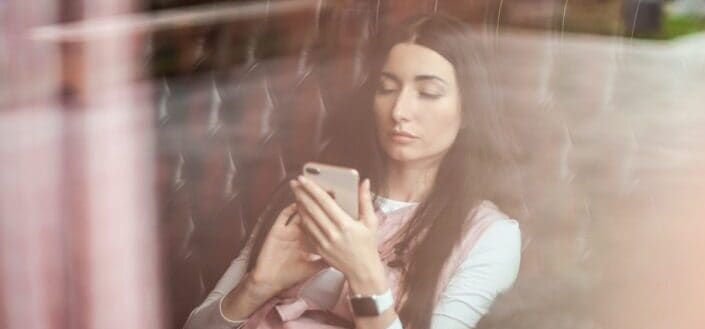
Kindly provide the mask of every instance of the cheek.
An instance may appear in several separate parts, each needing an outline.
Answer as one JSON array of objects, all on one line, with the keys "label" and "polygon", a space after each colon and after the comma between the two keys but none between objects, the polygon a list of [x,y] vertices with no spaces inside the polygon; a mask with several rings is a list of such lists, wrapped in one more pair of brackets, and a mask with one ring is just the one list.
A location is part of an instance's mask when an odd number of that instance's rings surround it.
[{"label": "cheek", "polygon": [[461,118],[459,109],[453,107],[451,103],[443,106],[439,106],[429,112],[425,119],[426,123],[425,135],[432,137],[426,140],[426,144],[427,152],[434,153],[445,152],[452,146],[456,138],[461,125]]},{"label": "cheek", "polygon": [[443,140],[450,139],[454,139],[454,137],[457,133],[461,124],[461,116],[459,107],[456,102],[452,100],[448,100],[434,105],[432,109],[427,112],[426,120],[425,121],[429,123],[428,127],[431,133],[442,138],[438,138]]}]

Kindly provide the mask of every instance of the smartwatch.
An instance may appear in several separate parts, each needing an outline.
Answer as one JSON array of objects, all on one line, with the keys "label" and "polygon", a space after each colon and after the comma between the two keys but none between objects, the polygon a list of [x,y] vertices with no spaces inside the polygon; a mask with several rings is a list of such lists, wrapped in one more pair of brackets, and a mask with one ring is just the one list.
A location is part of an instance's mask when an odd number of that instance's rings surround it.
[{"label": "smartwatch", "polygon": [[390,288],[385,292],[378,295],[359,295],[351,296],[349,299],[353,314],[362,317],[377,316],[383,313],[391,307],[395,302]]}]

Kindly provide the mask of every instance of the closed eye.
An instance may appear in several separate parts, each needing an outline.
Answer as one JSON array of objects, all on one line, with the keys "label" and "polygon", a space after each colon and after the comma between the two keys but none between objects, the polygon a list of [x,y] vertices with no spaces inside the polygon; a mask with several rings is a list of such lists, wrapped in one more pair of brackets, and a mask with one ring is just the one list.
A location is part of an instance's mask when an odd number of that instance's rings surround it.
[{"label": "closed eye", "polygon": [[376,92],[379,94],[388,94],[393,93],[398,91],[401,83],[399,79],[394,75],[389,73],[383,72],[380,78]]},{"label": "closed eye", "polygon": [[419,95],[424,98],[433,99],[437,99],[442,97],[443,96],[442,94],[426,92],[419,92]]}]

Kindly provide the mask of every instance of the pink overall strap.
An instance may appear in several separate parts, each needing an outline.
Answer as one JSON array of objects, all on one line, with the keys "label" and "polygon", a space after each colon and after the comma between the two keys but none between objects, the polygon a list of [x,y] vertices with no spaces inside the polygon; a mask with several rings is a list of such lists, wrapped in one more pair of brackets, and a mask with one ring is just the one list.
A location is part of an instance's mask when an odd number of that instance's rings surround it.
[{"label": "pink overall strap", "polygon": [[490,201],[484,201],[478,206],[476,211],[469,220],[470,226],[459,245],[455,248],[443,269],[439,278],[436,299],[436,304],[439,302],[443,292],[447,286],[454,273],[456,273],[464,259],[466,259],[480,238],[492,224],[499,220],[509,218],[503,213]]}]

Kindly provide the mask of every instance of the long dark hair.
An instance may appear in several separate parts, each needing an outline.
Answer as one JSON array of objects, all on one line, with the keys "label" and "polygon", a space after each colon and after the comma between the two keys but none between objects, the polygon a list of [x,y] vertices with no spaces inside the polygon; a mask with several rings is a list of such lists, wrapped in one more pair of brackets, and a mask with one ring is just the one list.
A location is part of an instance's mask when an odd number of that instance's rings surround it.
[{"label": "long dark hair", "polygon": [[[498,110],[495,104],[481,42],[467,24],[453,18],[441,16],[422,16],[410,20],[399,26],[384,29],[370,49],[367,59],[368,75],[354,99],[363,100],[340,112],[330,121],[331,140],[319,161],[356,168],[362,176],[370,178],[372,190],[375,195],[386,195],[385,154],[378,142],[372,104],[383,65],[391,48],[398,43],[414,43],[433,50],[448,60],[454,67],[461,97],[462,127],[451,147],[441,162],[430,193],[420,204],[405,228],[396,247],[399,257],[396,262],[402,264],[402,304],[397,306],[400,318],[407,328],[428,328],[435,302],[437,282],[454,246],[460,242],[469,225],[466,220],[483,200],[502,201],[508,194],[505,169],[511,162],[505,147],[505,136],[500,127]],[[291,197],[288,192],[282,191],[277,205],[264,211],[262,227],[256,235],[250,264],[252,268],[273,218]]]}]

